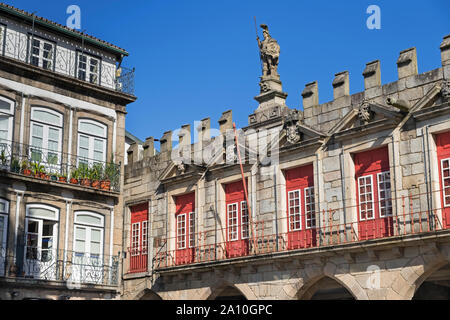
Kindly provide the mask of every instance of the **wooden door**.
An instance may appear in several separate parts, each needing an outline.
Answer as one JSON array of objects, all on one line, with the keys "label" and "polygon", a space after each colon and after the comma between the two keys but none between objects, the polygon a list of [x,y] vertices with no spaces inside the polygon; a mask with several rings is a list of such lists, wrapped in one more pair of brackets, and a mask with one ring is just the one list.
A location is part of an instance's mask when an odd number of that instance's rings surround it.
[{"label": "wooden door", "polygon": [[450,132],[446,132],[438,135],[436,137],[437,150],[440,181],[440,192],[439,192],[441,200],[443,227],[446,228],[450,228]]},{"label": "wooden door", "polygon": [[228,258],[243,256],[248,255],[249,251],[249,215],[245,198],[243,182],[240,179],[239,181],[225,185],[226,203],[226,212],[227,214],[226,219],[227,235],[226,253]]},{"label": "wooden door", "polygon": [[291,169],[285,171],[287,208],[288,246],[289,250],[317,246],[317,237],[316,220],[313,164],[304,166]]},{"label": "wooden door", "polygon": [[131,233],[130,256],[130,272],[143,272],[147,271],[148,261],[148,203],[146,202],[141,204],[130,207],[131,215]]},{"label": "wooden door", "polygon": [[176,251],[175,258],[176,264],[186,264],[194,262],[195,254],[195,193],[192,193],[175,197],[176,209],[175,219],[176,223]]},{"label": "wooden door", "polygon": [[393,224],[390,173],[388,147],[384,147],[356,154],[354,158],[356,178],[356,187],[358,214],[358,223],[359,239],[364,240],[390,236],[394,235]]}]

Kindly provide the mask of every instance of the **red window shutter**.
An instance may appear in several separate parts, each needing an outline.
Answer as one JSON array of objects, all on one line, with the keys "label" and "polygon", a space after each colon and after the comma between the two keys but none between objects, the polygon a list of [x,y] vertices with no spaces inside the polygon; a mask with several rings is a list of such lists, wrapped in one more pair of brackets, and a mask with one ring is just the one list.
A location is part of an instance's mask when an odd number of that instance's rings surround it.
[{"label": "red window shutter", "polygon": [[440,182],[439,181],[440,189],[440,195],[442,211],[442,220],[444,228],[450,228],[450,131],[436,135],[436,143],[438,163]]}]

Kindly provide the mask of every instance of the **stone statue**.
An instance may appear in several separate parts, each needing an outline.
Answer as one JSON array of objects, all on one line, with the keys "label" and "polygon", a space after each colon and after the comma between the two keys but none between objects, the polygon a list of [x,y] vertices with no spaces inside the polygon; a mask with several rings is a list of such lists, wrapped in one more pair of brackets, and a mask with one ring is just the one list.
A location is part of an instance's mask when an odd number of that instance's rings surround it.
[{"label": "stone statue", "polygon": [[264,39],[262,41],[257,37],[258,44],[260,49],[260,53],[261,59],[263,66],[263,76],[273,76],[277,78],[279,77],[277,70],[279,57],[280,53],[280,47],[275,39],[272,38],[269,33],[268,26],[264,24],[261,24],[261,27],[263,30]]}]

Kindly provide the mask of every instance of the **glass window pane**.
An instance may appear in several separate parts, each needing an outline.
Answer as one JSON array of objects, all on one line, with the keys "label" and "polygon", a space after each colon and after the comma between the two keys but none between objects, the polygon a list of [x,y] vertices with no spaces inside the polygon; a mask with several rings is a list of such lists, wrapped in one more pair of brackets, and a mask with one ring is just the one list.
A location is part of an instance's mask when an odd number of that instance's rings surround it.
[{"label": "glass window pane", "polygon": [[61,124],[61,116],[42,110],[38,110],[34,109],[32,115],[32,119],[35,120],[52,124],[52,125],[56,125],[60,126]]},{"label": "glass window pane", "polygon": [[101,248],[100,243],[97,243],[91,242],[90,250],[92,254],[100,254],[101,252]]},{"label": "glass window pane", "polygon": [[79,127],[79,131],[81,131],[95,135],[103,137],[106,137],[106,131],[104,127],[104,126],[90,122],[82,121],[80,121]]},{"label": "glass window pane", "polygon": [[94,150],[103,152],[104,140],[96,139],[94,139]]},{"label": "glass window pane", "polygon": [[91,230],[91,241],[98,242],[102,241],[101,240],[101,231],[99,230]]},{"label": "glass window pane", "polygon": [[93,225],[97,225],[101,226],[102,225],[101,218],[89,215],[82,214],[78,214],[76,218],[76,222],[79,223],[84,223]]},{"label": "glass window pane", "polygon": [[86,238],[86,230],[85,228],[77,227],[76,228],[76,236],[75,234],[76,239],[81,240],[85,240]]},{"label": "glass window pane", "polygon": [[76,240],[75,243],[75,251],[78,252],[85,252],[85,241],[83,240]]},{"label": "glass window pane", "polygon": [[43,208],[29,208],[28,212],[28,216],[32,217],[36,217],[45,218],[56,220],[57,219],[57,215],[56,212]]},{"label": "glass window pane", "polygon": [[39,125],[33,123],[32,126],[32,136],[37,137],[38,137],[42,138],[43,136],[43,126]]},{"label": "glass window pane", "polygon": [[80,143],[80,147],[85,148],[89,148],[89,138],[85,136],[80,135],[80,140],[79,138]]},{"label": "glass window pane", "polygon": [[1,112],[11,113],[11,107],[10,103],[0,99],[0,108]]}]

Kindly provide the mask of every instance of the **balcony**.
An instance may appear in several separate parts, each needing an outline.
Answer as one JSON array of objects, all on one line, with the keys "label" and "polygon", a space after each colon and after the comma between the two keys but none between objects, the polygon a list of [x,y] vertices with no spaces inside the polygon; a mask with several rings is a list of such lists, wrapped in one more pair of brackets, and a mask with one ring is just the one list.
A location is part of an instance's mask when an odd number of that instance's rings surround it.
[{"label": "balcony", "polygon": [[81,288],[82,285],[107,286],[114,287],[118,286],[119,264],[119,256],[96,255],[92,254],[69,251],[50,249],[44,249],[36,247],[30,247],[18,246],[16,257],[4,248],[0,248],[0,277],[19,280],[39,280],[46,281],[63,282],[70,288]]},{"label": "balcony", "polygon": [[[195,246],[191,248],[184,248],[180,250],[173,250],[177,241],[176,237],[166,239],[162,238],[155,239],[160,245],[155,247],[153,257],[153,271],[168,271],[174,268],[193,268],[207,264],[224,261],[237,261],[242,262],[255,259],[296,254],[332,251],[336,249],[356,248],[366,245],[371,246],[398,245],[404,241],[449,236],[450,222],[445,208],[438,208],[431,210],[419,211],[420,205],[431,195],[426,193],[419,193],[392,199],[397,205],[397,215],[394,210],[393,215],[362,222],[338,223],[339,217],[344,214],[344,209],[323,210],[320,215],[316,212],[313,219],[312,227],[296,231],[284,232],[274,232],[274,226],[289,228],[285,217],[277,220],[254,221],[249,225],[250,237],[239,241],[213,242],[218,237],[226,237],[228,229],[209,230],[195,234]],[[129,273],[140,272],[147,267],[146,250],[141,252],[139,248],[129,248]],[[440,196],[441,190],[437,190],[431,194],[436,197]],[[350,213],[357,207],[347,207],[345,212]]]},{"label": "balcony", "polygon": [[24,177],[30,178],[38,182],[51,182],[63,186],[77,186],[92,190],[99,190],[109,192],[120,192],[120,164],[115,164],[112,159],[109,163],[77,156],[52,150],[45,149],[10,141],[1,140],[0,145],[0,171],[7,172]]},{"label": "balcony", "polygon": [[[23,63],[39,70],[61,75],[112,90],[121,93],[134,96],[135,67],[131,69],[123,66],[118,67],[112,63],[103,63],[103,61],[97,59],[97,63],[90,66],[91,69],[84,69],[77,73],[77,63],[80,55],[74,49],[70,50],[39,38],[33,38],[34,44],[32,49],[28,35],[14,32],[9,32],[5,35],[4,27],[0,26],[0,39],[4,39],[0,45],[0,56],[9,59]],[[40,47],[43,43],[45,43],[44,47]]]}]

